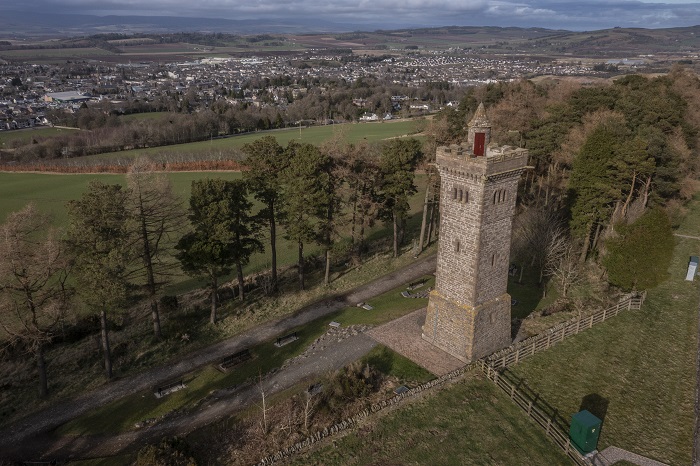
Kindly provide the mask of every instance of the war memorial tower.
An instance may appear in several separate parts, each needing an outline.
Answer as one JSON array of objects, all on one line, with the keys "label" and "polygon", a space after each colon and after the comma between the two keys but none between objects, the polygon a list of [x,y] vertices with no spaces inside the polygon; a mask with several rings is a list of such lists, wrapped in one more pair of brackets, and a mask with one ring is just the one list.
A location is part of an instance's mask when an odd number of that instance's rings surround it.
[{"label": "war memorial tower", "polygon": [[436,160],[441,179],[440,208],[441,213],[435,289],[430,293],[426,320],[422,330],[422,338],[467,363],[505,347],[511,343],[511,297],[507,292],[510,246],[519,177],[527,167],[528,151],[520,148],[490,146],[491,125],[487,118],[484,107],[481,103],[469,124],[467,142],[437,148]]}]

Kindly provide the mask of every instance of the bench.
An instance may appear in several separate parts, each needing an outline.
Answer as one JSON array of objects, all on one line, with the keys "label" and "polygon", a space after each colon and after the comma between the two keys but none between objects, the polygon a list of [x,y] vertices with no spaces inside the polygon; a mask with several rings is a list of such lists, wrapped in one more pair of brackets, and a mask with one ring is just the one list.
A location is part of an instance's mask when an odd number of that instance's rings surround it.
[{"label": "bench", "polygon": [[252,358],[252,354],[251,354],[249,349],[245,349],[224,358],[220,362],[217,367],[222,372],[228,372],[228,370]]},{"label": "bench", "polygon": [[428,297],[428,296],[432,290],[432,287],[428,287],[427,289],[414,294],[411,293],[407,291],[403,291],[401,292],[401,296],[405,298],[424,298]]},{"label": "bench", "polygon": [[424,286],[427,281],[426,279],[423,279],[418,281],[410,283],[407,287],[407,290],[411,291],[413,290],[421,287]]},{"label": "bench", "polygon": [[156,398],[160,398],[174,392],[182,389],[186,387],[182,379],[176,381],[165,383],[154,387],[154,394]]},{"label": "bench", "polygon": [[278,337],[276,341],[275,346],[280,347],[290,343],[298,339],[297,332],[292,333],[282,337]]}]

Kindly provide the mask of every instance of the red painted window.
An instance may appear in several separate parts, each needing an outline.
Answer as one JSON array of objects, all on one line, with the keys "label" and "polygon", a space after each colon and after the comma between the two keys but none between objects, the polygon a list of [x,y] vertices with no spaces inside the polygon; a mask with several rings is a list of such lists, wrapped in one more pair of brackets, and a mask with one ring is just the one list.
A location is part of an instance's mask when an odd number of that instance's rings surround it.
[{"label": "red painted window", "polygon": [[474,147],[473,151],[475,156],[483,156],[485,152],[485,133],[475,133],[474,142]]}]

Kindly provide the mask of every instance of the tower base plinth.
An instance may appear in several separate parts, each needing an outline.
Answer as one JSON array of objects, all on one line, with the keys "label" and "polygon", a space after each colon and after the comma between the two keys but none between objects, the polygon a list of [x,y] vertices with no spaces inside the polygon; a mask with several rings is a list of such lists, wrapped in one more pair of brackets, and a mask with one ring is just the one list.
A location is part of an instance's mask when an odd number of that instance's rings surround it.
[{"label": "tower base plinth", "polygon": [[478,359],[510,345],[511,341],[511,296],[506,293],[490,301],[475,307],[459,304],[444,297],[437,290],[433,290],[430,295],[425,324],[422,328],[422,338],[466,363],[470,363]]}]

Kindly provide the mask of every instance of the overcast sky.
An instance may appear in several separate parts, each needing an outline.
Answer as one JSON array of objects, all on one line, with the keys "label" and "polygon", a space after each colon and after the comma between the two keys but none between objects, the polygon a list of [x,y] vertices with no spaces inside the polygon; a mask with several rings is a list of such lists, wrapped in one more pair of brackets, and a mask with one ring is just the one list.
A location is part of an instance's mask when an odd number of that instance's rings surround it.
[{"label": "overcast sky", "polygon": [[36,0],[29,3],[33,11],[62,13],[109,15],[145,15],[206,17],[232,19],[297,19],[366,25],[371,29],[377,28],[396,29],[407,27],[457,25],[461,26],[480,25],[533,27],[543,27],[555,29],[584,30],[602,29],[616,26],[654,28],[699,25],[700,21],[700,2],[696,0],[668,0],[664,3],[625,0],[357,0],[103,0]]}]

